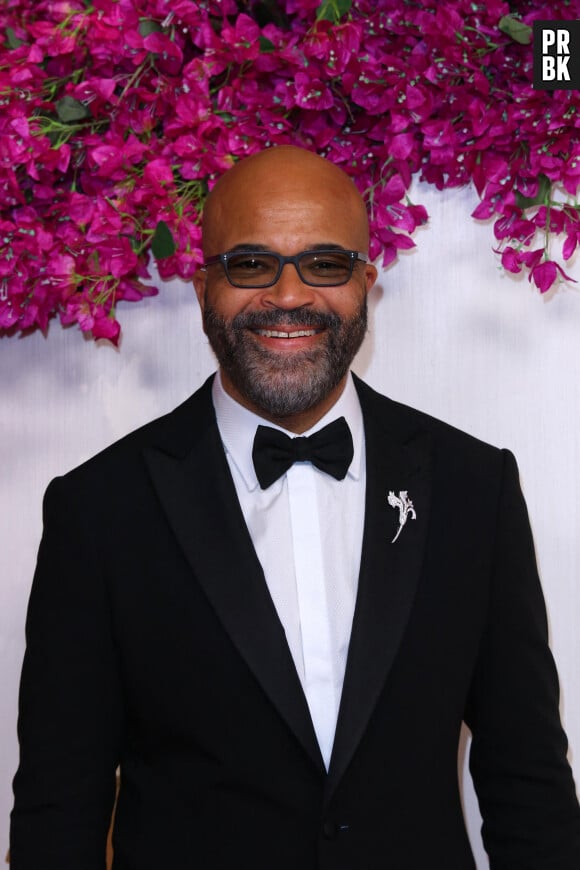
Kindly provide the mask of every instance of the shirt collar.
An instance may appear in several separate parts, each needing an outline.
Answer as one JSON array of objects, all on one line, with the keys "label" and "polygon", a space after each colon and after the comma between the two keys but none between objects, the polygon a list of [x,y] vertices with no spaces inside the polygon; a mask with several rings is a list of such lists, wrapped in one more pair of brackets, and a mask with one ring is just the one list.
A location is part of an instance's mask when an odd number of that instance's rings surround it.
[{"label": "shirt collar", "polygon": [[[266,425],[286,433],[291,437],[296,437],[294,433],[268,421],[241,405],[228,394],[223,387],[219,370],[212,384],[212,398],[221,439],[226,452],[235,465],[250,492],[259,486],[255,472],[252,457],[253,442],[258,425]],[[344,416],[350,428],[353,440],[354,454],[347,475],[358,480],[362,471],[364,434],[363,417],[357,392],[352,377],[348,376],[344,390],[333,406],[329,410],[313,427],[303,434],[307,437],[334,420]]]}]

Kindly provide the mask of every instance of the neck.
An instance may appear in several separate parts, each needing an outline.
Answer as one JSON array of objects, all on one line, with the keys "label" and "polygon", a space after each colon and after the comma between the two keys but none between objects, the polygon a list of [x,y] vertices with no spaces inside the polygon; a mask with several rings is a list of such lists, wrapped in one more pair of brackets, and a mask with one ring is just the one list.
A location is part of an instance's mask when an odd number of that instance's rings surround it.
[{"label": "neck", "polygon": [[225,372],[221,368],[220,373],[222,385],[226,393],[243,406],[268,422],[273,423],[295,434],[299,435],[313,427],[333,406],[341,395],[346,385],[348,373],[327,396],[313,407],[297,413],[284,416],[271,415],[262,408],[257,406],[241,395],[232,383]]}]

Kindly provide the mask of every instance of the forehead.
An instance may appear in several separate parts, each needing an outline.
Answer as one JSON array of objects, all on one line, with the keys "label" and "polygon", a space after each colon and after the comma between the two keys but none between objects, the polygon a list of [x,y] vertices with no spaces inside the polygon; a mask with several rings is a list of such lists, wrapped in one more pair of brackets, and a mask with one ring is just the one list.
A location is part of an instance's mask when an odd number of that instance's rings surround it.
[{"label": "forehead", "polygon": [[332,242],[348,248],[365,249],[368,244],[366,214],[358,193],[348,178],[343,179],[329,172],[297,172],[288,167],[286,173],[258,172],[241,174],[219,190],[204,221],[204,246],[207,256],[246,243],[260,244],[285,253],[292,253],[322,242]]}]

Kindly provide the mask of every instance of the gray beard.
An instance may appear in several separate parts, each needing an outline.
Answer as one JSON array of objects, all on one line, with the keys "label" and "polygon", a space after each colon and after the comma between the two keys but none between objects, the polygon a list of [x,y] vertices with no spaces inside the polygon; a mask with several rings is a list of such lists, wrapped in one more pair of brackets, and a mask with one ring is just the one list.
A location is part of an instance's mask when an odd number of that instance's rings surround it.
[{"label": "gray beard", "polygon": [[[219,364],[239,393],[252,404],[270,416],[282,418],[309,410],[325,399],[346,375],[367,331],[367,300],[365,295],[357,313],[349,319],[342,319],[338,315],[311,311],[300,308],[288,311],[280,310],[240,313],[229,322],[206,302],[204,309],[204,328]],[[283,324],[326,329],[323,338],[315,348],[289,354],[279,353],[260,346],[247,329],[274,328]]]}]

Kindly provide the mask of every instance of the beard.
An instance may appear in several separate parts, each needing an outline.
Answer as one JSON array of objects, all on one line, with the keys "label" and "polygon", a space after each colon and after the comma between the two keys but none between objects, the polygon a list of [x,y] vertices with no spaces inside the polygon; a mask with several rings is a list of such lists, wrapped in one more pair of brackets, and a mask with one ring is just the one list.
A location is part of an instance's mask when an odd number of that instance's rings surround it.
[{"label": "beard", "polygon": [[[344,377],[366,334],[368,319],[366,293],[359,307],[351,318],[341,318],[336,314],[319,312],[303,309],[243,312],[228,321],[206,302],[204,308],[204,329],[221,367],[241,396],[263,412],[275,418],[282,418],[309,410],[325,399]],[[275,329],[283,325],[325,329],[315,348],[290,353],[278,352],[261,346],[248,330]]]}]

